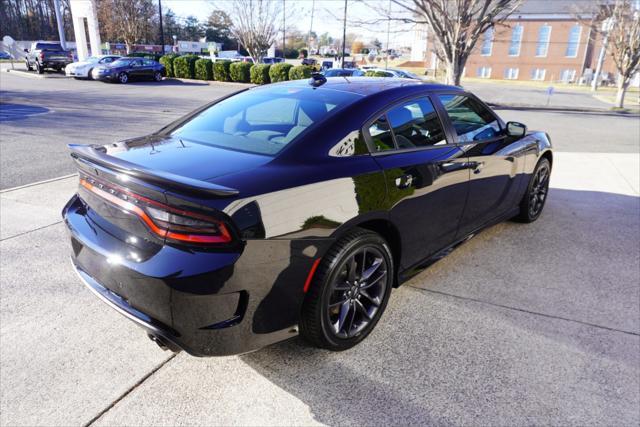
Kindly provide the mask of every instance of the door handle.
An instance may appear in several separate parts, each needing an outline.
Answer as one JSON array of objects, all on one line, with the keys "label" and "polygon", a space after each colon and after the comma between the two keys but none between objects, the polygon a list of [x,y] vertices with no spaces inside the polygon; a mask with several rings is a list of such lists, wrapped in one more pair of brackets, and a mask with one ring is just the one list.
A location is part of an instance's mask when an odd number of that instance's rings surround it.
[{"label": "door handle", "polygon": [[395,183],[397,188],[400,189],[405,189],[413,185],[414,176],[410,174],[406,174],[396,178]]}]

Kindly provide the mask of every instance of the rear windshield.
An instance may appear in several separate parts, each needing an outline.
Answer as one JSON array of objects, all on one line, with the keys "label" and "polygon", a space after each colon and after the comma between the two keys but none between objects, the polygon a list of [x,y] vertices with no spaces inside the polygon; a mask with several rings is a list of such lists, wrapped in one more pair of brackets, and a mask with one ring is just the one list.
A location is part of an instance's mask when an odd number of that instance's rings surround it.
[{"label": "rear windshield", "polygon": [[200,113],[184,124],[173,131],[170,135],[186,140],[222,148],[273,156],[293,141],[304,131],[357,98],[355,94],[327,89],[314,90],[310,87],[290,87],[284,86],[265,89],[248,90],[217,103]]},{"label": "rear windshield", "polygon": [[50,43],[37,43],[36,48],[37,50],[52,51],[56,51],[63,50],[60,44]]}]

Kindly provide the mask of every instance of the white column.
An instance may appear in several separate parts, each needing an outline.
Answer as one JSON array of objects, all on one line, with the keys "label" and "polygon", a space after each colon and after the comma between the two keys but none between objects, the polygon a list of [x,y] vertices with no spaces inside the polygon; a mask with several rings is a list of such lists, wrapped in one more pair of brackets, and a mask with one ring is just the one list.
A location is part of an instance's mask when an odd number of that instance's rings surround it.
[{"label": "white column", "polygon": [[101,55],[101,43],[98,24],[96,11],[95,4],[92,0],[91,5],[91,12],[87,16],[87,22],[88,26],[89,36],[91,47],[91,52],[92,56],[96,56]]},{"label": "white column", "polygon": [[75,37],[78,60],[82,61],[88,57],[87,43],[84,24],[84,17],[80,16],[74,16],[72,18]]}]

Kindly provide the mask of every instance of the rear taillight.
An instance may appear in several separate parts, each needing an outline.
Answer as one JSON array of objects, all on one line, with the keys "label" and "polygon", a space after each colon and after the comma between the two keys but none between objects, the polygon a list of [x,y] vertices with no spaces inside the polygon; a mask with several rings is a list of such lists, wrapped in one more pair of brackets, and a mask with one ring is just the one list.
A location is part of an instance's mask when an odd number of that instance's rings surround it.
[{"label": "rear taillight", "polygon": [[40,52],[39,56],[40,58],[40,59],[44,60],[45,56],[44,52]]},{"label": "rear taillight", "polygon": [[202,214],[177,209],[133,193],[128,190],[111,184],[101,183],[91,177],[81,177],[80,185],[95,195],[116,205],[126,211],[138,216],[151,232],[162,238],[178,242],[209,245],[231,243],[232,237],[227,226],[221,221]]}]

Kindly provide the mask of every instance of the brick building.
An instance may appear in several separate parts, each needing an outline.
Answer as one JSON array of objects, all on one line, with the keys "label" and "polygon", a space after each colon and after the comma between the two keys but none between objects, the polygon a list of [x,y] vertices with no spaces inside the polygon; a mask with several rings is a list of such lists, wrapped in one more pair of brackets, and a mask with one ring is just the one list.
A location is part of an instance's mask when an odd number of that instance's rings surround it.
[{"label": "brick building", "polygon": [[[497,79],[578,82],[582,78],[589,80],[595,67],[602,46],[599,35],[591,27],[588,14],[584,12],[590,9],[590,2],[594,8],[602,1],[596,0],[583,0],[579,2],[564,0],[524,0],[523,4],[502,24],[486,32],[476,45],[474,51],[467,61],[463,77]],[[431,48],[433,42],[424,28],[415,29],[415,39],[423,39],[423,48],[417,52],[425,62],[427,69],[432,70],[439,68],[438,60]],[[611,81],[615,80],[616,70],[608,54],[603,69],[603,76]],[[415,40],[414,46],[420,45]],[[582,10],[577,9],[577,3]],[[582,19],[578,20],[578,13]]]}]

